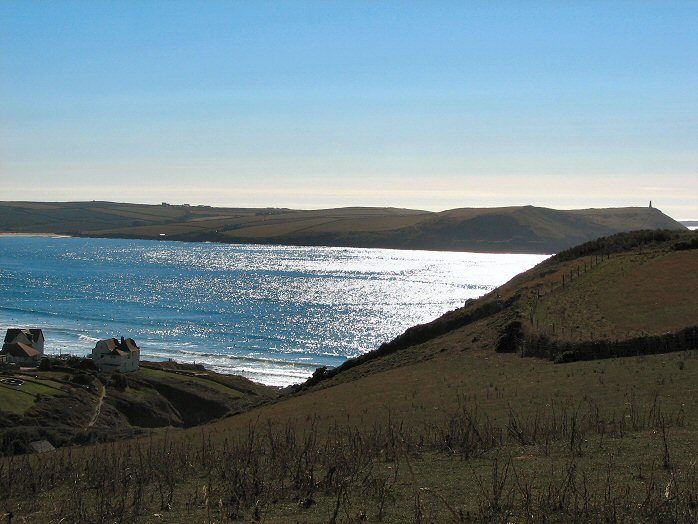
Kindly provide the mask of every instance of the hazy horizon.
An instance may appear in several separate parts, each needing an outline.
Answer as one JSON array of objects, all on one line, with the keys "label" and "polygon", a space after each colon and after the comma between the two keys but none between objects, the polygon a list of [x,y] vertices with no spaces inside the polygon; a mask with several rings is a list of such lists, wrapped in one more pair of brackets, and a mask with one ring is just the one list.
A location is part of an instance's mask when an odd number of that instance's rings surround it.
[{"label": "hazy horizon", "polygon": [[453,208],[528,205],[564,209],[654,206],[673,217],[698,217],[698,44],[694,30],[698,17],[697,2],[491,2],[292,2],[47,2],[10,0],[0,3],[0,178],[7,200],[58,201],[97,200],[244,207],[330,208],[352,206],[400,207],[433,211]]}]

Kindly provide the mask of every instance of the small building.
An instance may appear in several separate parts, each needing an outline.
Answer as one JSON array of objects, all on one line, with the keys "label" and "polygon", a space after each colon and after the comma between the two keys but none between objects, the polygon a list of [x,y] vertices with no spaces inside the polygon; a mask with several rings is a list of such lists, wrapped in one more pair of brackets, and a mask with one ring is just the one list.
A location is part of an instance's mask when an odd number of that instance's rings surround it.
[{"label": "small building", "polygon": [[114,338],[99,340],[92,351],[92,359],[94,363],[100,371],[127,373],[137,370],[139,366],[140,354],[140,349],[132,338],[125,339],[122,336],[120,340]]},{"label": "small building", "polygon": [[38,364],[44,352],[44,336],[41,329],[32,329],[12,328],[7,330],[3,345],[0,351],[0,355],[4,356],[6,362],[27,366],[34,366]]}]

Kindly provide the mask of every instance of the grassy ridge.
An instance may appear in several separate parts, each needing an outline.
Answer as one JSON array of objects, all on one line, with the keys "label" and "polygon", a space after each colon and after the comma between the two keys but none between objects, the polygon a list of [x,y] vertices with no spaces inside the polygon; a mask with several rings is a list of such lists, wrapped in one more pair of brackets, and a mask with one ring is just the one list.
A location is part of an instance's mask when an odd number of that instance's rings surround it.
[{"label": "grassy ridge", "polygon": [[437,213],[415,210],[388,208],[347,208],[306,211],[283,209],[214,208],[206,206],[139,205],[104,202],[37,203],[28,202],[0,202],[0,231],[20,233],[53,233],[83,236],[273,244],[395,248],[488,252],[554,253],[597,237],[624,231],[644,229],[686,229],[682,225],[655,209],[639,208],[595,209],[562,211],[530,206],[501,208],[457,209]]},{"label": "grassy ridge", "polygon": [[[690,269],[698,266],[698,249],[682,249],[686,245],[697,246],[698,233],[683,231],[642,231],[598,239],[563,252],[547,260],[485,296],[426,324],[412,327],[392,341],[384,344],[377,350],[348,361],[338,368],[318,371],[302,388],[349,379],[360,372],[367,373],[377,366],[382,369],[424,357],[425,348],[434,346],[437,340],[453,338],[464,347],[469,347],[473,341],[485,344],[500,351],[532,355],[533,342],[542,338],[551,344],[550,352],[539,351],[535,354],[555,358],[555,344],[560,346],[556,351],[570,351],[569,344],[596,341],[626,341],[650,335],[662,335],[698,325],[698,275]],[[482,324],[490,327],[489,331],[479,332]],[[355,367],[362,371],[350,371]]]}]

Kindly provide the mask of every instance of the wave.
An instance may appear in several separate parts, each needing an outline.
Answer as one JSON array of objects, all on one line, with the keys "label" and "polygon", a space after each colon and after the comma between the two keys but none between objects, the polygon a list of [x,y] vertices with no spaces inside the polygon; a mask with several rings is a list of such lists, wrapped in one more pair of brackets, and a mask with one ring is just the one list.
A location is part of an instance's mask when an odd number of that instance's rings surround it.
[{"label": "wave", "polygon": [[311,376],[307,374],[295,373],[289,373],[285,370],[267,369],[261,370],[253,368],[239,368],[239,371],[243,373],[259,375],[265,375],[278,377],[282,377],[297,378],[302,379]]},{"label": "wave", "polygon": [[36,309],[16,307],[4,306],[0,306],[0,311],[4,311],[17,313],[29,315],[35,315],[51,317],[56,317],[61,316],[57,313]]},{"label": "wave", "polygon": [[[202,361],[190,355],[180,359],[185,362],[195,361],[203,364],[209,369],[217,373],[237,375],[272,386],[282,387],[301,382],[309,378],[317,367],[304,365],[297,366],[290,362],[282,361],[261,360],[247,359],[247,365],[237,365],[233,358],[225,359],[212,358]],[[144,354],[144,358],[160,358],[167,359],[167,355]]]},{"label": "wave", "polygon": [[[90,316],[83,311],[71,311],[62,313],[40,309],[6,306],[0,306],[0,312],[7,312],[8,315],[15,314],[33,317],[44,317],[58,321],[61,319],[66,323],[85,322],[109,323],[116,322],[116,319],[109,317]],[[61,329],[57,327],[53,329]],[[43,327],[50,330],[50,328]]]},{"label": "wave", "polygon": [[199,352],[183,350],[163,351],[156,352],[143,350],[144,358],[151,355],[160,358],[171,358],[173,353],[188,357],[195,357],[201,359],[217,359],[226,361],[258,362],[260,363],[279,364],[290,367],[304,367],[314,369],[321,365],[318,363],[294,361],[270,357],[255,357],[247,355],[233,355],[221,353]]}]

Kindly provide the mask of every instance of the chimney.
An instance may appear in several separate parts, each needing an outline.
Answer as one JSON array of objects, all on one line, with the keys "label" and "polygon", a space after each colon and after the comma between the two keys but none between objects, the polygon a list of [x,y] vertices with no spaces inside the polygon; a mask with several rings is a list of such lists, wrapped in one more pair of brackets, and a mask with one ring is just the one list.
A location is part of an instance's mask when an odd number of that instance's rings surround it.
[{"label": "chimney", "polygon": [[121,336],[121,345],[123,346],[125,341],[123,336]]}]

